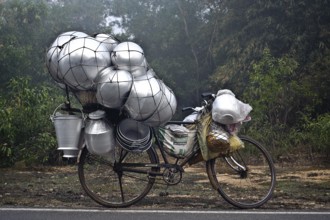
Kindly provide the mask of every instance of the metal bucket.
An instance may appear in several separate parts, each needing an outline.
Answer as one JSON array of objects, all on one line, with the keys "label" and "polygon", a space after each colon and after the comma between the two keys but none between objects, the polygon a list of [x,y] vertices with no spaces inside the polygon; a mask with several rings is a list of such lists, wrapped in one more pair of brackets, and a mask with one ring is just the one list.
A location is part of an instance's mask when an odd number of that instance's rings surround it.
[{"label": "metal bucket", "polygon": [[[79,150],[79,144],[80,136],[83,125],[83,120],[82,115],[73,115],[63,114],[56,112],[61,105],[55,109],[55,110],[51,118],[55,128],[56,135],[58,146],[58,150],[73,151],[71,150]],[[72,156],[72,152],[68,153]]]},{"label": "metal bucket", "polygon": [[74,158],[78,157],[79,153],[79,150],[63,150],[63,157],[68,158]]}]

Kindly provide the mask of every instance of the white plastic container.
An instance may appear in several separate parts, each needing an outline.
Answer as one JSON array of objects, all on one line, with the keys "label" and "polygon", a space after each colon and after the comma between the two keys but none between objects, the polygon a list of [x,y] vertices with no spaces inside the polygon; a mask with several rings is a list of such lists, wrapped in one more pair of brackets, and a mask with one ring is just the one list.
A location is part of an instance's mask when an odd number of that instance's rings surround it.
[{"label": "white plastic container", "polygon": [[[223,124],[234,124],[243,121],[248,115],[252,109],[252,107],[248,104],[246,104],[237,99],[233,93],[232,94],[228,93],[220,93],[221,95],[217,96],[212,106],[212,119],[217,122]],[[219,93],[221,90],[217,93],[219,94]]]}]

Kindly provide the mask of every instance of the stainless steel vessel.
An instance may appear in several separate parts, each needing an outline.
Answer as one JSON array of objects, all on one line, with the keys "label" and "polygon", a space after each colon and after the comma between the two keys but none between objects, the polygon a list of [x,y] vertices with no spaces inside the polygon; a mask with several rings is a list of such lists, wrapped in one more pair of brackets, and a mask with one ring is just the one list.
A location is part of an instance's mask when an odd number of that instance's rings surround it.
[{"label": "stainless steel vessel", "polygon": [[93,112],[88,115],[88,119],[86,120],[85,131],[85,139],[88,151],[94,154],[105,156],[111,156],[114,152],[116,142],[114,136],[114,127],[109,123],[105,119],[105,112],[101,110],[96,110],[98,111]]}]

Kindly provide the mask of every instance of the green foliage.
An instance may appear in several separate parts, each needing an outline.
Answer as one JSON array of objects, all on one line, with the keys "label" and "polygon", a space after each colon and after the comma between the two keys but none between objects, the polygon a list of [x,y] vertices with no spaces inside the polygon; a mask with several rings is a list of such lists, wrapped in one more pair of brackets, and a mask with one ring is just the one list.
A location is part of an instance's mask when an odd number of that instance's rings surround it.
[{"label": "green foliage", "polygon": [[[104,14],[105,8],[102,0],[96,2],[87,0],[57,1],[35,0],[28,1],[24,0],[10,0],[0,4],[0,86],[4,86],[12,77],[21,76],[30,76],[33,80],[42,81],[49,79],[46,68],[45,61],[45,54],[46,50],[56,38],[61,33],[72,30],[85,32],[89,34],[95,33],[103,29],[105,25]],[[111,27],[106,29],[111,32]]]},{"label": "green foliage", "polygon": [[296,79],[295,72],[298,66],[297,62],[293,59],[287,56],[280,58],[276,58],[271,55],[269,49],[265,49],[263,55],[262,59],[253,65],[250,75],[250,82],[245,90],[245,94],[246,98],[255,109],[255,116],[264,123],[266,121],[270,124],[274,124],[287,125],[288,120],[293,109],[300,107],[297,101],[300,95],[298,92],[298,83]]},{"label": "green foliage", "polygon": [[0,126],[0,155],[1,159],[0,166],[7,166],[12,164],[17,161],[23,160],[29,163],[41,163],[47,160],[49,152],[56,149],[56,144],[52,124],[49,119],[51,111],[55,108],[54,104],[59,102],[59,96],[54,93],[52,88],[48,86],[42,85],[35,86],[31,84],[31,79],[27,77],[11,78],[8,88],[8,98],[1,97]]},{"label": "green foliage", "polygon": [[[174,91],[178,100],[178,108],[200,104],[200,92],[214,91],[225,88],[230,89],[240,98],[252,105],[254,109],[252,113],[253,119],[248,128],[250,134],[270,146],[278,155],[294,147],[310,146],[313,151],[328,152],[327,138],[327,122],[330,106],[330,79],[329,75],[330,63],[330,1],[284,0],[275,1],[243,0],[143,0],[139,1],[121,0],[59,0],[55,1],[39,0],[11,0],[0,3],[0,148],[1,166],[13,164],[18,160],[24,160],[29,163],[44,162],[55,146],[55,137],[51,123],[48,119],[59,96],[54,89],[44,83],[50,80],[45,64],[45,51],[60,33],[74,30],[92,34],[98,32],[111,33],[113,23],[118,25],[126,32],[117,37],[123,41],[131,40],[141,45],[144,50],[148,62],[155,71]],[[120,17],[122,22],[115,21],[106,26],[108,16]],[[178,111],[176,118],[182,111]]]},{"label": "green foliage", "polygon": [[312,120],[308,118],[305,118],[306,122],[305,131],[306,137],[305,135],[304,140],[309,144],[307,145],[311,146],[311,150],[315,152],[324,152],[328,154],[329,156],[330,152],[330,113],[326,113],[326,114],[319,115],[316,119]]},{"label": "green foliage", "polygon": [[1,16],[0,17],[0,74],[0,85],[3,85],[9,81],[11,77],[34,73],[35,77],[41,75],[43,70],[44,60],[41,55],[44,53],[44,47],[42,45],[44,38],[43,39],[42,22],[46,15],[46,5],[44,1],[27,1],[14,0],[10,1],[6,1],[0,9]]},{"label": "green foliage", "polygon": [[122,18],[122,28],[126,31],[126,35],[143,47],[149,65],[154,69],[158,76],[164,80],[174,91],[180,101],[178,105],[191,105],[200,103],[200,92],[206,87],[208,78],[213,68],[213,63],[211,51],[213,40],[213,29],[214,25],[208,26],[207,22],[207,13],[205,13],[209,8],[213,8],[217,5],[217,1],[212,2],[208,1],[186,1],[148,0],[141,1],[119,0],[113,0],[109,12],[112,15]]},{"label": "green foliage", "polygon": [[[258,62],[254,63],[250,74],[249,83],[245,89],[244,97],[254,108],[252,115],[254,119],[249,128],[250,134],[270,146],[274,154],[279,155],[298,148],[307,146],[308,144],[315,145],[329,146],[324,141],[327,133],[322,132],[326,127],[325,121],[330,118],[321,118],[319,123],[307,120],[315,111],[315,107],[320,101],[316,92],[312,90],[312,86],[309,81],[305,81],[297,72],[298,66],[297,62],[292,58],[286,55],[280,58],[276,58],[272,56],[269,49],[265,49],[262,57]],[[314,133],[319,129],[318,135],[314,135]],[[307,126],[309,129],[302,129]],[[303,119],[304,123],[300,124]],[[323,150],[326,150],[325,146]]]}]

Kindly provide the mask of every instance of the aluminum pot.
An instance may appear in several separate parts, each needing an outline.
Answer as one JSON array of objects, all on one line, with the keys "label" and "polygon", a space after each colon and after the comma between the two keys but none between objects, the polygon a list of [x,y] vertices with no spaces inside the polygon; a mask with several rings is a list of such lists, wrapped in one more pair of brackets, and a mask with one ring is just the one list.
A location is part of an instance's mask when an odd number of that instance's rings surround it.
[{"label": "aluminum pot", "polygon": [[88,115],[88,119],[86,120],[85,133],[85,139],[88,151],[94,154],[102,156],[111,156],[114,152],[116,142],[114,136],[114,126],[109,123],[105,120],[105,112],[100,110],[96,110],[98,111],[93,112]]},{"label": "aluminum pot", "polygon": [[141,77],[147,74],[148,66],[148,64],[145,58],[144,59],[141,65],[139,66],[132,66],[130,69],[130,71],[132,75],[134,78],[139,77]]},{"label": "aluminum pot", "polygon": [[138,77],[134,79],[131,91],[125,104],[124,108],[132,119],[141,121],[146,119],[152,115],[156,110],[161,101],[162,95],[161,86],[158,80],[154,77],[146,78],[144,75],[140,78]]},{"label": "aluminum pot", "polygon": [[143,50],[142,49],[138,44],[131,42],[122,42],[116,46],[111,54],[111,60],[113,64],[117,69],[126,70],[130,72],[134,71],[134,68],[137,68],[142,66],[145,59]]},{"label": "aluminum pot", "polygon": [[110,65],[111,62],[110,55],[107,48],[94,38],[90,37],[83,38],[78,38],[74,39],[67,43],[61,51],[58,58],[59,62],[59,69],[65,84],[66,84],[72,88],[79,90],[86,90],[91,89],[94,84],[94,81],[97,77],[99,72]]},{"label": "aluminum pot", "polygon": [[99,41],[106,46],[106,47],[110,53],[112,52],[115,47],[119,44],[118,40],[117,40],[112,36],[108,34],[104,34],[100,33],[102,34],[97,34],[95,37],[95,39]]},{"label": "aluminum pot", "polygon": [[158,126],[162,125],[171,120],[173,116],[175,113],[177,105],[177,101],[175,96],[173,92],[170,88],[166,86],[164,82],[160,80],[158,80],[160,85],[161,85],[162,94],[161,101],[156,110],[149,118],[143,121],[146,124],[150,126]]},{"label": "aluminum pot", "polygon": [[125,102],[128,96],[132,86],[133,80],[132,75],[128,71],[122,70],[116,70],[111,67],[105,68],[100,74],[100,78],[98,79],[96,96],[98,103],[104,106],[109,108],[120,109]]},{"label": "aluminum pot", "polygon": [[59,73],[58,58],[60,52],[64,44],[68,43],[71,40],[75,38],[84,37],[88,37],[88,35],[82,32],[72,31],[68,32],[66,32],[59,35],[52,44],[48,50],[46,56],[46,65],[50,74],[54,80],[62,84],[63,80],[63,79]]}]

